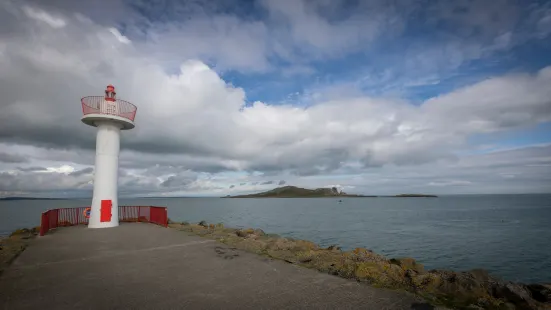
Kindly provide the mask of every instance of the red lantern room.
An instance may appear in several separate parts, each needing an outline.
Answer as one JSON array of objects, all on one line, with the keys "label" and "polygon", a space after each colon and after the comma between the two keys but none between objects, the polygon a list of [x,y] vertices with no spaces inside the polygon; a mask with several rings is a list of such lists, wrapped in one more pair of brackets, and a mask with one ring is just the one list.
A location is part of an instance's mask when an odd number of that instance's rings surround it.
[{"label": "red lantern room", "polygon": [[92,126],[97,127],[97,122],[107,120],[117,123],[122,126],[122,130],[130,129],[134,128],[134,119],[137,111],[137,107],[129,102],[117,98],[115,88],[113,85],[110,84],[106,87],[104,96],[88,96],[81,99],[83,115],[81,120],[86,124]]},{"label": "red lantern room", "polygon": [[109,84],[106,89],[105,92],[105,100],[108,101],[116,101],[116,94],[115,89],[113,85]]}]

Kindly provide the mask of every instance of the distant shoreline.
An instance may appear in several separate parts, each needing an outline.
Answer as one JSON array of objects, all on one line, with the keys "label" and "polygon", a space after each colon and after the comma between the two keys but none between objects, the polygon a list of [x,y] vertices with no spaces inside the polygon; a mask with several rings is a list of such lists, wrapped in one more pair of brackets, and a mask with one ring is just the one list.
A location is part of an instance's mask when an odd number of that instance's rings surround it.
[{"label": "distant shoreline", "polygon": [[367,198],[388,197],[411,198],[436,198],[436,195],[422,194],[402,194],[385,196],[375,195],[370,195],[348,194],[334,187],[330,188],[307,189],[294,186],[284,186],[260,193],[234,196],[228,195],[220,198]]},{"label": "distant shoreline", "polygon": [[[223,196],[218,198],[248,198],[246,199],[259,198],[439,198],[435,195],[414,195],[410,196],[404,195],[359,195],[334,196],[284,196],[262,197],[256,197],[245,195],[240,195],[236,196]],[[184,197],[177,197],[180,198],[186,198]],[[209,198],[208,196],[203,198]]]},{"label": "distant shoreline", "polygon": [[0,196],[0,200],[8,201],[27,200],[59,200],[78,199],[83,199],[81,198],[49,198],[31,197],[5,197],[1,198]]}]

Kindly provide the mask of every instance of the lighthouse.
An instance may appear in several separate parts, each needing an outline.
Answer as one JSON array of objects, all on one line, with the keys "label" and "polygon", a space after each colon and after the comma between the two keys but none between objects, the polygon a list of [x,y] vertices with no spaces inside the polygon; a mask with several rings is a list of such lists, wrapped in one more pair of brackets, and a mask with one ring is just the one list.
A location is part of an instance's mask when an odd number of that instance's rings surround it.
[{"label": "lighthouse", "polygon": [[137,107],[126,101],[117,99],[114,85],[108,85],[103,96],[89,96],[81,99],[83,115],[81,119],[84,124],[97,127],[95,167],[93,195],[88,226],[90,228],[104,228],[119,226],[118,207],[118,165],[120,146],[120,138],[121,130],[128,130],[135,127],[134,123]]}]

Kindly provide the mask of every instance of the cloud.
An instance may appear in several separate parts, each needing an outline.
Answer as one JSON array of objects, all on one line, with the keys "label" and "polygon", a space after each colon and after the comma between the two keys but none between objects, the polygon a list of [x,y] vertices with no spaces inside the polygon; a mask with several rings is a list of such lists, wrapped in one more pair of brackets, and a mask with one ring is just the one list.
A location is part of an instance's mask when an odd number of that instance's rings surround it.
[{"label": "cloud", "polygon": [[162,187],[169,188],[173,188],[184,189],[192,184],[197,180],[197,176],[195,173],[189,172],[185,172],[178,175],[171,175],[159,185]]},{"label": "cloud", "polygon": [[108,30],[116,37],[119,42],[126,44],[130,44],[131,42],[128,38],[124,36],[115,28],[109,28]]},{"label": "cloud", "polygon": [[44,23],[53,28],[62,28],[66,26],[66,22],[63,19],[55,17],[48,13],[40,9],[34,8],[35,7],[23,6],[23,11],[28,17],[37,21]]},{"label": "cloud", "polygon": [[75,177],[83,175],[92,174],[92,173],[94,170],[94,168],[90,167],[89,167],[76,171],[74,171],[70,173],[71,176],[75,176]]},{"label": "cloud", "polygon": [[[0,146],[11,152],[0,152],[3,185],[14,190],[90,188],[96,129],[79,122],[81,112],[78,98],[87,95],[100,95],[106,83],[116,84],[118,96],[138,105],[136,128],[122,133],[121,156],[121,189],[131,193],[145,192],[166,193],[181,191],[226,190],[231,183],[253,186],[276,183],[264,178],[284,179],[294,185],[306,180],[310,185],[323,186],[330,181],[316,181],[317,176],[382,172],[377,181],[404,185],[396,171],[410,172],[425,184],[468,180],[474,183],[486,177],[469,168],[459,174],[454,165],[470,163],[460,153],[471,148],[467,142],[471,136],[524,129],[551,121],[551,66],[530,74],[503,74],[416,102],[402,98],[368,95],[353,85],[339,92],[331,86],[312,94],[307,104],[274,104],[249,100],[247,91],[227,81],[224,74],[232,70],[257,74],[275,69],[274,57],[285,63],[282,67],[308,71],[310,64],[301,58],[307,54],[318,60],[346,55],[370,45],[390,22],[390,31],[397,36],[404,22],[387,18],[398,14],[389,6],[374,19],[359,20],[360,14],[383,5],[376,1],[356,13],[333,10],[333,3],[288,2],[262,1],[261,6],[269,15],[267,20],[245,19],[229,14],[197,15],[178,23],[179,9],[169,21],[151,20],[141,32],[135,16],[126,29],[115,29],[110,21],[89,18],[36,3],[1,5],[0,58],[0,90],[4,97],[0,104]],[[443,54],[441,45],[412,51],[423,58],[411,57],[411,69],[420,63],[430,64],[446,58],[459,66],[464,60],[480,57],[487,48],[476,42],[463,46],[460,41],[449,43]],[[516,43],[515,32],[504,32],[516,18],[503,10],[504,21],[497,22],[481,34],[502,50]],[[502,13],[483,6],[478,13],[470,9],[466,17],[450,17],[453,22],[465,26],[457,37],[470,38],[470,21],[479,27],[487,17]],[[513,174],[515,183],[526,175],[539,175],[524,165],[521,172],[496,170],[494,175]],[[21,168],[45,167],[51,173],[39,174],[31,170],[10,174],[21,162],[29,165]],[[443,167],[442,173],[424,177],[425,165]],[[426,23],[438,23],[450,12],[439,6],[435,18]],[[430,78],[419,78],[421,84],[439,82],[437,74]],[[364,184],[371,184],[369,178],[360,178]],[[360,190],[362,184],[347,184]],[[489,170],[493,162],[483,161]],[[225,174],[235,177],[215,178]],[[47,182],[60,182],[54,187]],[[200,9],[184,7],[194,12]]]},{"label": "cloud", "polygon": [[[330,172],[349,160],[359,160],[367,166],[390,164],[407,165],[453,158],[452,150],[460,146],[470,134],[511,129],[549,120],[549,90],[545,85],[551,81],[550,69],[545,69],[534,75],[516,75],[495,78],[428,100],[418,108],[402,101],[378,99],[364,96],[317,102],[305,109],[288,105],[272,106],[259,101],[245,107],[245,92],[226,83],[209,67],[195,59],[183,62],[177,75],[168,75],[159,67],[142,60],[138,50],[123,43],[103,53],[89,53],[93,47],[67,44],[65,39],[57,42],[58,35],[46,32],[42,41],[34,42],[41,49],[31,49],[26,42],[17,40],[11,45],[14,52],[7,56],[13,61],[3,63],[5,73],[32,65],[33,72],[20,72],[21,81],[6,75],[1,76],[7,97],[2,107],[1,138],[7,142],[17,136],[18,141],[60,147],[93,147],[95,129],[63,121],[78,117],[78,104],[68,100],[96,91],[90,84],[100,85],[104,73],[110,74],[110,80],[121,81],[117,85],[121,98],[126,95],[139,106],[135,130],[123,133],[125,149],[143,153],[185,154],[172,160],[183,160],[189,166],[195,166],[201,161],[220,170],[295,170],[298,175],[311,175]],[[72,19],[68,36],[87,36],[91,45],[101,44],[105,40],[111,42],[109,30]],[[18,92],[8,91],[27,84],[36,85],[31,92],[27,92],[23,101]],[[61,89],[69,82],[73,87],[61,97],[54,91],[46,101],[43,95],[51,93],[46,89]],[[60,67],[52,68],[55,57],[48,57],[47,61],[32,50],[55,55],[68,55],[58,59]],[[82,67],[84,57],[89,65],[107,69],[106,73]],[[55,106],[60,113],[47,113]],[[136,77],[129,84],[128,75]],[[502,113],[494,113],[498,109],[504,109]],[[158,160],[156,155],[152,155],[152,161]]]},{"label": "cloud", "polygon": [[29,167],[25,168],[19,167],[16,169],[23,172],[35,172],[44,171],[48,171],[48,169],[43,167]]},{"label": "cloud", "polygon": [[88,192],[92,189],[92,180],[90,175],[80,174],[82,175],[73,175],[70,173],[65,173],[63,168],[54,169],[38,170],[39,166],[34,168],[24,169],[17,169],[20,171],[0,172],[0,187],[3,191],[14,192],[37,192],[68,191],[84,190]]},{"label": "cloud", "polygon": [[282,180],[281,179],[278,183],[278,185],[285,185],[286,183],[286,181]]},{"label": "cloud", "polygon": [[235,185],[230,185],[229,188],[231,189],[235,187]]},{"label": "cloud", "polygon": [[28,159],[20,155],[16,154],[12,154],[1,152],[0,153],[0,162],[9,163],[23,163],[28,162]]},{"label": "cloud", "polygon": [[448,181],[437,181],[429,182],[428,185],[431,186],[465,186],[472,185],[472,182],[464,180],[450,180]]}]

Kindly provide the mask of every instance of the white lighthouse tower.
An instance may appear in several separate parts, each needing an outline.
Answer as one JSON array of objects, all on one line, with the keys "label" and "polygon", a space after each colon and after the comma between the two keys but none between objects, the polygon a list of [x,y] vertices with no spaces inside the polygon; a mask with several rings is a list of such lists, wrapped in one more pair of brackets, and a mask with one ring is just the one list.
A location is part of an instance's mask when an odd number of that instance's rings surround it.
[{"label": "white lighthouse tower", "polygon": [[137,111],[137,107],[126,101],[117,99],[115,89],[112,85],[108,85],[105,91],[105,96],[92,96],[81,98],[83,113],[82,122],[91,126],[97,127],[95,170],[93,196],[88,227],[91,228],[101,228],[114,227],[119,225],[117,187],[118,179],[118,164],[120,144],[120,131],[134,128],[134,119]]}]

